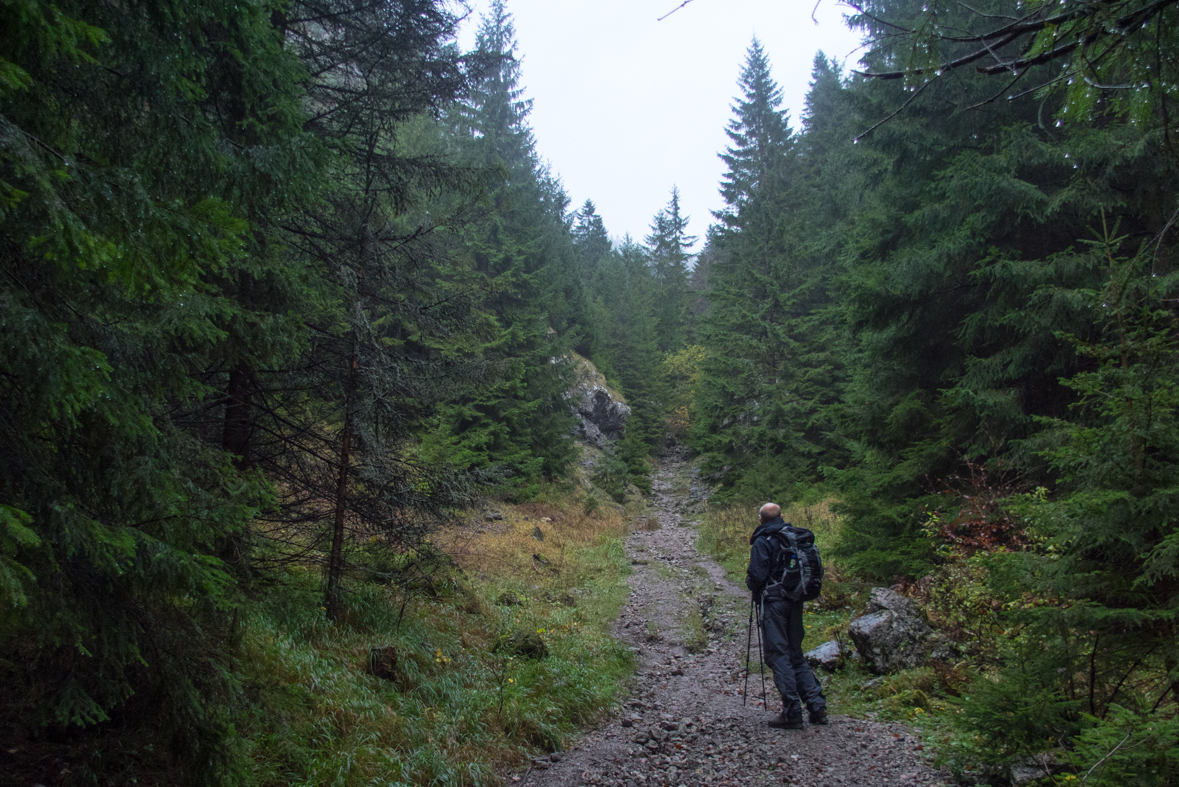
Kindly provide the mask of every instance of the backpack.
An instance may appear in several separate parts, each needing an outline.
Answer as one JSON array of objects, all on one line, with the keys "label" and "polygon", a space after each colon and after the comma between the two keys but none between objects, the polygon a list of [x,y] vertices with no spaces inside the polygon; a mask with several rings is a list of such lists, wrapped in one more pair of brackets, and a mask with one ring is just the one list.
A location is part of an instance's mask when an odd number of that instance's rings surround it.
[{"label": "backpack", "polygon": [[823,569],[819,552],[814,543],[814,534],[809,530],[789,525],[769,536],[778,541],[779,551],[771,577],[777,577],[766,585],[764,593],[783,597],[793,602],[815,600],[821,592]]}]

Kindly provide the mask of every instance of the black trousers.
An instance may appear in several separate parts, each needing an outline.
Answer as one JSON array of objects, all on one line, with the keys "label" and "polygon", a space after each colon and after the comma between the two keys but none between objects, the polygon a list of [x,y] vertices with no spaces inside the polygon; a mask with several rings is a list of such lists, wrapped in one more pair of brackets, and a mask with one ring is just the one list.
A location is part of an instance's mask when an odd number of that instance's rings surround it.
[{"label": "black trousers", "polygon": [[826,708],[826,702],[820,686],[803,655],[802,644],[804,636],[803,611],[803,602],[791,602],[787,600],[766,598],[763,602],[761,618],[765,663],[769,665],[773,673],[775,685],[782,697],[784,710],[787,716],[793,717],[801,715],[803,703],[811,712]]}]

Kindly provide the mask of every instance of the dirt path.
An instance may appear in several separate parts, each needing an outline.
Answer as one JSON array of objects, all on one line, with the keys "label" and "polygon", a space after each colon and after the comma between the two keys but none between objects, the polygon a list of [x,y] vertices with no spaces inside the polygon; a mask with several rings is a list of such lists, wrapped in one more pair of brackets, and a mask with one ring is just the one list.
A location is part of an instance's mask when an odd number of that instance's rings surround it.
[{"label": "dirt path", "polygon": [[621,715],[588,734],[572,751],[534,762],[528,773],[513,778],[520,787],[571,787],[578,784],[641,787],[790,784],[817,787],[841,785],[944,785],[945,777],[924,763],[917,741],[903,726],[850,719],[831,708],[830,724],[793,731],[768,729],[766,721],[781,708],[771,683],[766,682],[770,712],[761,706],[761,683],[755,672],[749,681],[749,705],[742,704],[748,595],[744,587],[727,581],[722,568],[695,550],[697,516],[689,513],[690,473],[685,462],[670,459],[661,466],[654,478],[653,500],[659,528],[635,530],[626,544],[633,564],[631,595],[617,623],[616,634],[634,648],[641,662]]}]

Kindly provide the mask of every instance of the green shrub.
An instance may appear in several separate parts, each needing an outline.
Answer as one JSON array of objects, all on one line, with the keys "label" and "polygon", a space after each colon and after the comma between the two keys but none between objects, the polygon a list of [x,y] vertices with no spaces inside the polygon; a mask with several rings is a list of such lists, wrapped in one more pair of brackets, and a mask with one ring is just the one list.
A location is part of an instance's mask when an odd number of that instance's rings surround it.
[{"label": "green shrub", "polygon": [[613,444],[607,443],[603,450],[603,454],[591,479],[596,486],[607,493],[615,502],[622,503],[626,500],[630,475],[629,468],[617,449]]},{"label": "green shrub", "polygon": [[1103,719],[1088,717],[1089,727],[1078,735],[1069,760],[1078,772],[1085,775],[1086,784],[1096,787],[1120,787],[1125,784],[1140,787],[1162,787],[1179,784],[1179,719],[1171,706],[1169,716],[1158,711],[1134,710],[1111,704],[1109,714]]},{"label": "green shrub", "polygon": [[961,712],[955,716],[960,733],[954,745],[963,762],[979,762],[991,765],[1003,765],[1021,757],[1055,748],[1057,741],[1066,740],[1077,730],[1081,708],[1079,699],[1067,695],[1062,689],[1062,678],[1071,667],[1069,662],[1060,658],[1058,649],[1043,647],[1039,642],[1029,639],[1009,645],[1002,668],[996,673],[977,673],[959,701]]}]

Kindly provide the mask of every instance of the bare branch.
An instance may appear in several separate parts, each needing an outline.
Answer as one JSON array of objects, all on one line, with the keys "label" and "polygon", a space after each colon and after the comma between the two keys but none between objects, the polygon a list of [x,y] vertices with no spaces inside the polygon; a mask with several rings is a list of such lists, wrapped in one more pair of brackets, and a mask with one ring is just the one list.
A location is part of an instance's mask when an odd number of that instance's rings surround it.
[{"label": "bare branch", "polygon": [[995,101],[1014,86],[1027,72],[1017,72],[1014,79],[998,92],[989,98],[968,107],[966,108],[969,110],[977,109]]},{"label": "bare branch", "polygon": [[957,3],[981,18],[996,19],[1001,19],[1014,22],[1018,22],[1019,18],[1006,15],[994,15],[983,12],[963,2]]},{"label": "bare branch", "polygon": [[693,1],[694,0],[685,0],[681,4],[674,9],[663,16],[657,19],[658,23],[664,20]]},{"label": "bare branch", "polygon": [[[992,48],[1006,45],[1017,39],[1022,32],[1013,32],[996,41],[985,43],[982,48],[955,60],[941,65],[938,70],[942,72],[948,71],[961,66],[966,65],[993,53]],[[926,73],[925,69],[918,69],[911,72],[901,71],[884,72],[880,73],[854,71],[857,75],[873,78],[886,80],[903,78],[908,74],[922,74]],[[998,71],[1009,70],[1011,64],[1002,64],[994,68]]]},{"label": "bare branch", "polygon": [[911,104],[934,80],[929,80],[918,89],[899,107],[889,115],[876,123],[864,132],[853,139],[853,143],[856,143],[896,116]]}]

